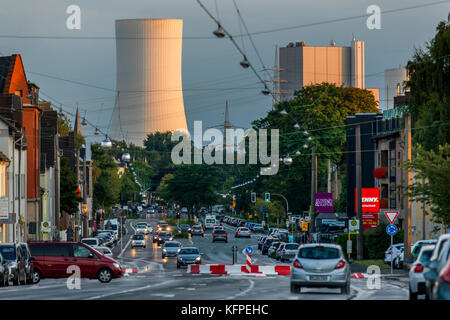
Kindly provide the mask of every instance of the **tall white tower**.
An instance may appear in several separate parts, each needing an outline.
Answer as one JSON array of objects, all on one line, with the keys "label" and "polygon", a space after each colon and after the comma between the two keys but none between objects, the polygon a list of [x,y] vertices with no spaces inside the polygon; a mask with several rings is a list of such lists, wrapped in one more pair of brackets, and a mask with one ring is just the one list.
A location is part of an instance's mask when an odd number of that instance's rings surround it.
[{"label": "tall white tower", "polygon": [[180,129],[187,130],[187,126],[183,101],[181,64],[182,60],[182,33],[183,21],[179,19],[131,19],[131,20],[116,20],[116,45],[117,77],[116,86],[117,94],[113,117],[113,124],[111,130],[111,138],[142,146],[144,140],[149,133],[169,131]]}]

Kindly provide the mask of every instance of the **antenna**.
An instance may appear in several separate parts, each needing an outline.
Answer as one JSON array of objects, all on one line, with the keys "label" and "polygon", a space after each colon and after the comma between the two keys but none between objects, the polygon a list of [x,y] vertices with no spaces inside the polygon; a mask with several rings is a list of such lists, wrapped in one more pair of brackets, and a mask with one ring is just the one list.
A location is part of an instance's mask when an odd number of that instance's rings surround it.
[{"label": "antenna", "polygon": [[289,92],[285,90],[281,90],[280,85],[281,82],[289,82],[286,80],[280,79],[280,71],[284,71],[285,69],[284,68],[280,68],[279,63],[278,47],[276,44],[275,49],[275,62],[274,67],[267,69],[273,71],[274,71],[274,78],[271,80],[266,80],[266,82],[272,82],[273,84],[273,91],[272,89],[273,96],[272,111],[275,104],[281,101],[282,95],[284,95],[288,93]]}]

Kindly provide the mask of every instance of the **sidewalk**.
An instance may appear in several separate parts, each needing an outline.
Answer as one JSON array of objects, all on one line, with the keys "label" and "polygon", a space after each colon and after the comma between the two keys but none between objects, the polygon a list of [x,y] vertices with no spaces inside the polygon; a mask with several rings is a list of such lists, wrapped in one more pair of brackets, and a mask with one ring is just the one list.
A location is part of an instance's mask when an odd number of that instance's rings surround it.
[{"label": "sidewalk", "polygon": [[[381,272],[380,276],[382,279],[391,280],[400,280],[407,281],[409,278],[409,274],[407,270],[399,269],[393,269],[392,274],[390,269],[381,269],[380,272]],[[362,273],[367,274],[367,268],[361,266],[351,265],[351,272],[354,273]]]}]

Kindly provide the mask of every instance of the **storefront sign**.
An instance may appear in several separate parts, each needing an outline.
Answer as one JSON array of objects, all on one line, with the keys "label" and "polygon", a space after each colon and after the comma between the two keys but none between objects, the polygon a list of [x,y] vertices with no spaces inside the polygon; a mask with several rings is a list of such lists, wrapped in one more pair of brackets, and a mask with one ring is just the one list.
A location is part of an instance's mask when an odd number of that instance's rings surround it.
[{"label": "storefront sign", "polygon": [[[361,199],[362,205],[362,213],[378,213],[380,210],[380,192],[379,188],[362,188],[361,191],[362,195]],[[357,212],[357,190],[355,187],[355,212]]]}]

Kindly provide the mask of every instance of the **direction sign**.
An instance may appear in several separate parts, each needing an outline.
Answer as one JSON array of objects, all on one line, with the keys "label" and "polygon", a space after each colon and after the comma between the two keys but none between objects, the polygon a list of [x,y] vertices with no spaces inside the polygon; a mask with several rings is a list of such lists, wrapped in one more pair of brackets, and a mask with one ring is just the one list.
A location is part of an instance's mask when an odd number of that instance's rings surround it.
[{"label": "direction sign", "polygon": [[247,246],[249,247],[246,247],[245,252],[247,255],[251,255],[253,252],[253,248],[251,246]]},{"label": "direction sign", "polygon": [[391,224],[386,227],[386,231],[388,235],[393,236],[398,232],[398,228],[393,224]]},{"label": "direction sign", "polygon": [[387,218],[390,224],[394,224],[394,222],[396,219],[399,213],[399,211],[385,211],[385,215]]},{"label": "direction sign", "polygon": [[349,220],[349,231],[350,233],[355,232],[359,233],[359,220],[355,219],[351,220]]}]

